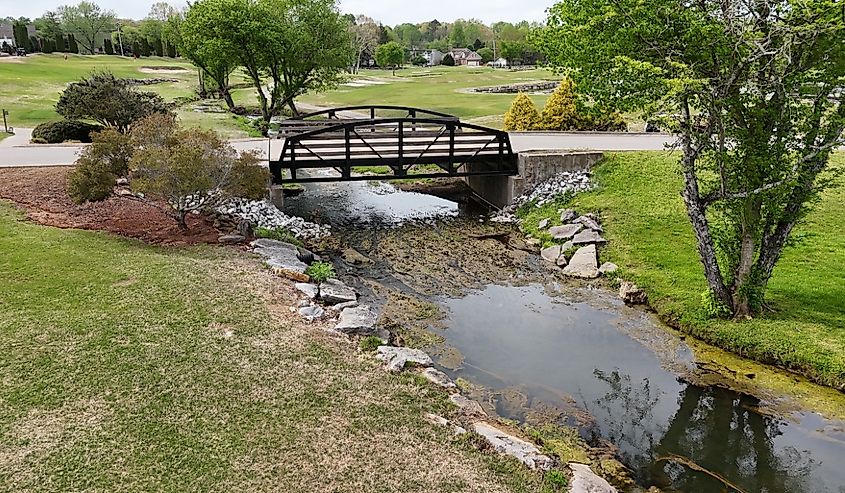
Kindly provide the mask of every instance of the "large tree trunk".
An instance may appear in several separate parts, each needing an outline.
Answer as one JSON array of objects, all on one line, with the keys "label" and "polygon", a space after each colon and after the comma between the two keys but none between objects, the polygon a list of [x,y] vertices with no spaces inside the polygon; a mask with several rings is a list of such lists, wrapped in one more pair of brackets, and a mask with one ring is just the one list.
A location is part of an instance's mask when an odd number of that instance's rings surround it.
[{"label": "large tree trunk", "polygon": [[229,90],[228,85],[224,84],[219,84],[218,89],[229,110],[234,110],[235,106],[232,96]]},{"label": "large tree trunk", "polygon": [[755,308],[751,306],[750,294],[752,290],[758,288],[752,285],[756,280],[752,273],[755,262],[755,256],[757,245],[755,226],[759,223],[762,200],[758,197],[746,201],[741,220],[741,229],[740,252],[737,261],[733,284],[731,290],[731,302],[735,321],[750,318]]},{"label": "large tree trunk", "polygon": [[294,98],[289,98],[286,102],[292,113],[293,118],[294,117],[298,117],[301,115],[300,114],[295,104],[295,102]]}]

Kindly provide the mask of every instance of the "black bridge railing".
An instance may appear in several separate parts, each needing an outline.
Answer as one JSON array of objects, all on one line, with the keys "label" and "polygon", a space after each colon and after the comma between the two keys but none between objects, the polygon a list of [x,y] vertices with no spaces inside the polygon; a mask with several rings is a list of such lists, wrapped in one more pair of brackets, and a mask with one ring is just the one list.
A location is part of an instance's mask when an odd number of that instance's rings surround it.
[{"label": "black bridge railing", "polygon": [[[454,117],[446,115],[435,117],[396,117],[352,119],[310,120],[300,119],[284,121],[279,132],[286,139],[279,160],[269,162],[275,184],[407,178],[434,178],[455,176],[512,175],[517,174],[517,159],[506,132],[462,122]],[[392,173],[375,177],[353,175],[353,168],[357,166],[387,166]],[[301,118],[332,114],[362,107],[349,107],[323,111],[306,115]],[[389,109],[414,110],[431,114],[436,112],[411,108],[382,106]],[[337,174],[325,173],[333,169]]]},{"label": "black bridge railing", "polygon": [[343,112],[361,114],[366,117],[368,115],[370,120],[377,118],[377,112],[396,112],[405,113],[405,116],[412,118],[420,117],[447,118],[452,118],[457,119],[455,116],[436,111],[412,107],[389,105],[359,105],[326,109],[300,115],[296,120],[307,120],[312,118],[324,116],[329,119],[338,119],[338,114]]}]

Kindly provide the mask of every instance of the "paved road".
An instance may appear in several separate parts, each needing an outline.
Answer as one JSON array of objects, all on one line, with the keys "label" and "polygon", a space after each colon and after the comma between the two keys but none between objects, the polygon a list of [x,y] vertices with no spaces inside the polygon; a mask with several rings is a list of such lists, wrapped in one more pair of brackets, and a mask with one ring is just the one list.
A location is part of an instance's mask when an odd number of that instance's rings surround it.
[{"label": "paved road", "polygon": [[[671,137],[663,134],[588,133],[515,133],[510,135],[514,151],[538,150],[583,149],[619,151],[624,150],[662,150],[672,143]],[[52,166],[73,164],[82,145],[32,145],[28,143],[31,130],[18,128],[17,134],[0,141],[0,167]],[[258,150],[266,159],[269,145],[271,155],[277,157],[281,151],[283,140],[248,139],[231,141],[237,150]]]}]

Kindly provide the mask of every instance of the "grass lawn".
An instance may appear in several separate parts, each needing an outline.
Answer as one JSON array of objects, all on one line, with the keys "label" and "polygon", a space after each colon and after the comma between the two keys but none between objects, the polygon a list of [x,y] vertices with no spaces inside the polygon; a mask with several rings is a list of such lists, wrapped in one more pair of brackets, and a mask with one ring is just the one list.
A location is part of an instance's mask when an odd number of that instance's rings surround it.
[{"label": "grass lawn", "polygon": [[176,249],[158,248],[102,233],[57,229],[26,223],[15,209],[0,202],[0,376],[0,491],[324,491],[349,492],[426,491],[542,491],[539,476],[499,457],[479,452],[445,430],[423,421],[422,411],[449,412],[444,394],[411,375],[388,375],[370,357],[359,355],[351,343],[328,337],[320,326],[306,326],[287,309],[296,297],[290,284],[271,275],[241,253],[221,248]]},{"label": "grass lawn", "polygon": [[[364,70],[357,76],[353,76],[351,80],[366,80],[378,82],[382,84],[364,84],[360,87],[341,86],[337,89],[319,94],[309,94],[301,97],[298,101],[324,106],[346,106],[374,103],[417,107],[436,110],[455,115],[470,122],[501,128],[503,115],[509,107],[515,95],[511,94],[488,94],[467,92],[471,88],[544,80],[554,80],[555,76],[547,70],[513,71],[488,68],[450,67],[441,66],[428,68],[409,68],[398,71],[394,78],[390,71],[374,70]],[[548,96],[531,96],[541,110]]]},{"label": "grass lawn", "polygon": [[[706,287],[693,236],[679,192],[682,186],[676,154],[665,152],[612,153],[595,171],[597,191],[577,196],[570,205],[581,211],[600,211],[610,245],[601,253],[603,261],[612,261],[620,265],[623,277],[634,281],[648,291],[650,303],[664,319],[669,320],[699,338],[747,357],[790,368],[826,385],[841,387],[845,382],[845,187],[830,189],[806,220],[796,228],[794,236],[802,239],[797,245],[786,250],[774,273],[766,300],[777,311],[743,323],[704,319],[701,315],[701,296]],[[544,217],[555,217],[559,203],[530,212],[526,224],[528,230],[536,231],[537,222]],[[839,152],[833,158],[834,166],[845,167],[845,153]]]},{"label": "grass lawn", "polygon": [[[196,86],[196,70],[189,62],[179,59],[156,57],[137,59],[127,57],[100,55],[69,55],[66,61],[63,54],[37,54],[22,58],[8,58],[0,60],[0,80],[4,81],[0,95],[0,107],[9,110],[9,124],[18,127],[33,127],[40,123],[58,119],[54,106],[66,85],[96,71],[109,71],[119,77],[134,78],[159,78],[178,79],[179,82],[139,86],[139,89],[157,92],[168,101],[192,95]],[[186,108],[178,108],[177,113],[186,125],[212,126],[227,137],[243,137],[247,135],[240,125],[228,115],[215,115],[195,113]],[[155,71],[155,67],[167,67],[184,70],[169,70]]]}]

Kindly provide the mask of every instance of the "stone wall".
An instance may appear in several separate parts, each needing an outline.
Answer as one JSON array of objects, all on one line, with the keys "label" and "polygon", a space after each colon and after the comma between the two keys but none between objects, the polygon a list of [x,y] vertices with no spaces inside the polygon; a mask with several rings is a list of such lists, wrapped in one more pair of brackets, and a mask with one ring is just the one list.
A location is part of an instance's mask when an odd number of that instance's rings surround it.
[{"label": "stone wall", "polygon": [[531,93],[532,92],[549,92],[557,88],[558,82],[552,81],[540,81],[538,82],[522,83],[498,86],[474,88],[472,92],[483,93],[506,94],[513,94],[521,92]]}]

